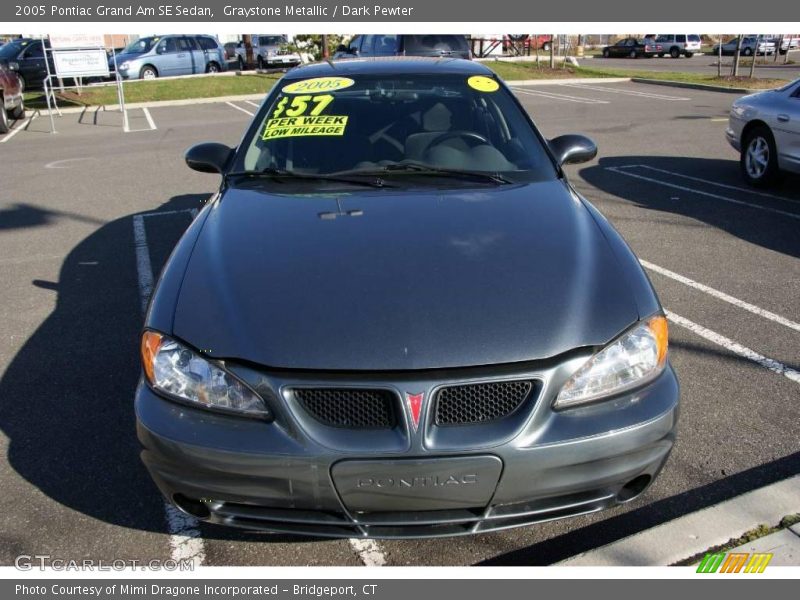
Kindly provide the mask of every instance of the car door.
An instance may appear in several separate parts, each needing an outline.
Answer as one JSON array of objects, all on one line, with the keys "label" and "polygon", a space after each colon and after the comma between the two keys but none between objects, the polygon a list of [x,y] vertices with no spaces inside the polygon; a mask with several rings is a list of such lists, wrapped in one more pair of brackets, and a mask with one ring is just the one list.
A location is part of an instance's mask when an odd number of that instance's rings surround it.
[{"label": "car door", "polygon": [[36,87],[40,87],[47,76],[47,67],[45,61],[45,55],[42,43],[39,39],[32,42],[23,50],[18,59],[19,71],[25,81],[26,88]]},{"label": "car door", "polygon": [[179,67],[177,37],[167,37],[160,40],[156,49],[156,53],[152,61],[160,76],[173,76],[179,74]]},{"label": "car door", "polygon": [[206,69],[207,61],[206,53],[193,36],[186,36],[178,39],[178,44],[179,54],[184,51],[188,57],[188,63],[182,68],[186,70],[183,74],[191,74],[204,73]]},{"label": "car door", "polygon": [[779,156],[783,167],[788,168],[796,172],[800,172],[800,83],[796,83],[794,87],[776,106],[775,121],[772,125]]}]

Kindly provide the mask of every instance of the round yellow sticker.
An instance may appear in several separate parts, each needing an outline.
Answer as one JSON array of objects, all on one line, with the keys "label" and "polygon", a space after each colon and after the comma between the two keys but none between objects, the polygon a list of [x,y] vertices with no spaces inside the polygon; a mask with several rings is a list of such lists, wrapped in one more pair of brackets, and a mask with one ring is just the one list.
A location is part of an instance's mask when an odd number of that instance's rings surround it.
[{"label": "round yellow sticker", "polygon": [[355,81],[349,78],[341,77],[322,77],[299,81],[282,87],[282,92],[288,94],[299,94],[334,91],[347,88],[355,84]]},{"label": "round yellow sticker", "polygon": [[489,77],[483,76],[473,76],[468,78],[467,82],[470,87],[481,92],[496,92],[499,88],[499,83],[495,80]]}]

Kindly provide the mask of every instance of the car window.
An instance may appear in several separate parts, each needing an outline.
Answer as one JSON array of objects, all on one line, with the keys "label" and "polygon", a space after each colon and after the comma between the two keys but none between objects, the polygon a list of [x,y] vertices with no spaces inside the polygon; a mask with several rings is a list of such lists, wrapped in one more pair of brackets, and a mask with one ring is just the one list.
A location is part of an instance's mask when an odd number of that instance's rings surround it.
[{"label": "car window", "polygon": [[656,42],[664,43],[668,43],[672,41],[672,36],[668,35],[660,35],[656,38]]},{"label": "car window", "polygon": [[175,38],[164,38],[158,45],[157,52],[161,53],[165,53],[176,52],[177,48]]},{"label": "car window", "polygon": [[180,37],[177,41],[178,50],[182,52],[187,51],[198,49],[198,46],[193,38],[185,37]]},{"label": "car window", "polygon": [[361,41],[360,54],[367,56],[371,56],[374,45],[374,38],[377,36],[371,35],[363,35]]},{"label": "car window", "polygon": [[272,93],[257,116],[237,156],[234,170],[259,171],[270,168],[283,169],[309,174],[323,174],[355,170],[380,170],[387,164],[411,162],[435,167],[509,173],[519,180],[539,180],[557,176],[553,165],[525,114],[508,91],[489,76],[438,75],[356,76],[351,79],[335,78],[345,84],[331,91],[313,93],[307,86],[317,85],[314,80],[285,83]]},{"label": "car window", "polygon": [[284,36],[276,35],[268,36],[270,35],[263,35],[259,37],[259,45],[268,46],[279,46],[288,42]]},{"label": "car window", "polygon": [[677,43],[685,43],[686,41],[686,35],[684,34],[680,34],[682,35],[677,35],[676,38]]},{"label": "car window", "polygon": [[373,45],[371,52],[377,56],[395,56],[399,51],[399,35],[375,35],[371,36]]},{"label": "car window", "polygon": [[358,53],[361,42],[363,36],[356,36],[349,42],[348,48],[352,54]]},{"label": "car window", "polygon": [[43,50],[41,42],[33,42],[28,46],[23,55],[23,58],[34,59],[43,57]]},{"label": "car window", "polygon": [[215,40],[209,37],[203,36],[198,36],[196,39],[202,49],[209,50],[217,50],[217,44]]},{"label": "car window", "polygon": [[469,48],[465,37],[458,35],[408,35],[404,37],[404,49],[406,53],[411,54],[422,52],[454,51],[457,52],[468,52]]},{"label": "car window", "polygon": [[154,44],[158,43],[159,39],[158,37],[143,37],[145,38],[140,38],[132,42],[127,46],[125,48],[123,52],[128,53],[144,53],[150,51]]},{"label": "car window", "polygon": [[689,34],[688,39],[690,42],[699,42],[702,40],[701,39],[699,35],[690,35]]}]

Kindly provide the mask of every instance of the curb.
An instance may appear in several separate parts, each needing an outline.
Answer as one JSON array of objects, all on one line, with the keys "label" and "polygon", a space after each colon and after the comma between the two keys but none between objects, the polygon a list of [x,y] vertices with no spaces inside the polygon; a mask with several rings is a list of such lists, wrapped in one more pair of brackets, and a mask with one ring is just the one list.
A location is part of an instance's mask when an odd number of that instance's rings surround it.
[{"label": "curb", "polygon": [[800,476],[794,476],[740,495],[712,506],[693,512],[611,543],[574,556],[558,563],[567,566],[666,566],[675,564],[715,546],[721,545],[763,523],[776,523],[786,515],[796,513],[800,507]]},{"label": "curb", "polygon": [[528,86],[547,85],[570,84],[603,83],[614,83],[629,82],[633,79],[629,77],[596,77],[592,78],[566,78],[560,79],[556,78],[550,79],[518,80],[505,80],[506,85],[512,88],[515,86]]},{"label": "curb", "polygon": [[771,88],[759,89],[737,88],[732,88],[707,84],[652,79],[636,77],[632,77],[629,81],[640,83],[672,87],[695,89],[705,91],[710,91],[726,93],[745,94],[755,93],[767,90]]}]

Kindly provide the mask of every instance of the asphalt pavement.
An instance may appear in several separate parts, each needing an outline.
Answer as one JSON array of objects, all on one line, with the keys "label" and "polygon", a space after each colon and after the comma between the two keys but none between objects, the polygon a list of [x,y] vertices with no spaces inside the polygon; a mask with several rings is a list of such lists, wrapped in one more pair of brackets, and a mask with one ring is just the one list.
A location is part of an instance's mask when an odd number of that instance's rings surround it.
[{"label": "asphalt pavement", "polygon": [[156,276],[179,236],[216,187],[219,178],[188,170],[181,153],[195,142],[213,140],[235,145],[257,107],[246,101],[131,110],[128,134],[119,113],[99,110],[57,117],[54,136],[44,115],[15,124],[13,132],[0,137],[0,161],[6,174],[0,187],[0,484],[0,565],[12,564],[19,554],[48,554],[58,559],[163,559],[189,553],[210,565],[388,565],[552,564],[800,473],[800,381],[792,378],[800,369],[800,186],[796,176],[763,193],[747,188],[739,179],[737,157],[724,138],[725,119],[735,95],[646,85],[597,83],[518,88],[517,95],[547,137],[576,132],[591,136],[601,149],[596,161],[568,168],[574,185],[610,219],[644,262],[671,320],[671,356],[683,389],[679,440],[664,470],[646,494],[628,505],[592,515],[478,536],[445,539],[363,542],[244,533],[213,526],[174,523],[139,460],[131,399],[139,372],[137,350],[145,278]]}]

